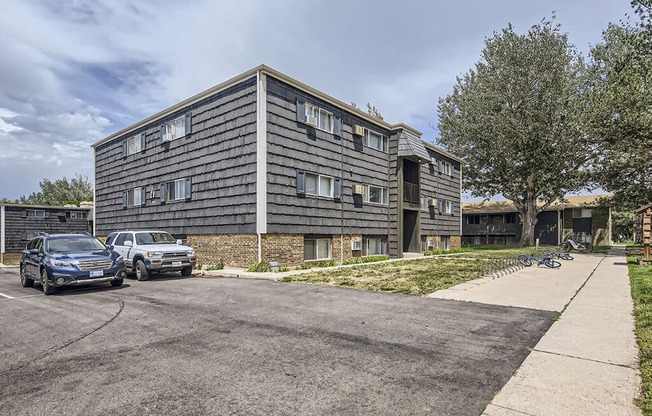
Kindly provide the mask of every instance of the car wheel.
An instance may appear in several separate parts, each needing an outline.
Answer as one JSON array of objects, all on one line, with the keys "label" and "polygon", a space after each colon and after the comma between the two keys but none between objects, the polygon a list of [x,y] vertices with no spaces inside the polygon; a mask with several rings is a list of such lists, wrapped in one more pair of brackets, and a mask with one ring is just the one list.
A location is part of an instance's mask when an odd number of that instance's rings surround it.
[{"label": "car wheel", "polygon": [[136,263],[136,274],[137,280],[141,281],[145,281],[149,279],[149,274],[144,262],[141,260],[137,260]]},{"label": "car wheel", "polygon": [[110,281],[111,286],[114,287],[120,287],[123,283],[124,279],[116,279],[112,281]]},{"label": "car wheel", "polygon": [[187,266],[189,267],[185,267],[181,270],[181,274],[183,277],[187,277],[191,276],[192,272],[192,266]]},{"label": "car wheel", "polygon": [[34,280],[27,277],[26,272],[24,268],[24,265],[21,264],[20,269],[20,273],[21,283],[22,287],[33,287],[34,283]]},{"label": "car wheel", "polygon": [[45,269],[41,269],[41,277],[42,281],[43,293],[46,295],[51,295],[55,293],[56,292],[56,288],[50,285],[47,278],[47,273]]}]

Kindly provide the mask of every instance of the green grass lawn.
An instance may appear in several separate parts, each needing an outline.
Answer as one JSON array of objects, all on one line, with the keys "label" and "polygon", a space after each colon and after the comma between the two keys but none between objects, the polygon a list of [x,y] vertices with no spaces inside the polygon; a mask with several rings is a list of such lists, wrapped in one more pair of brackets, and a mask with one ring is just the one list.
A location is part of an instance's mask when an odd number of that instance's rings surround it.
[{"label": "green grass lawn", "polygon": [[515,256],[524,252],[531,253],[535,248],[528,248],[509,246],[480,246],[477,250],[475,245],[472,250],[448,255],[427,256],[422,259],[363,265],[326,270],[284,277],[280,281],[343,286],[367,290],[383,291],[415,295],[424,295],[481,277],[484,272],[484,267],[486,260],[499,259]]},{"label": "green grass lawn", "polygon": [[634,312],[637,341],[640,349],[640,366],[642,378],[642,399],[640,404],[645,416],[652,416],[652,266],[637,265],[636,256],[628,256],[628,262],[632,295],[634,303]]}]

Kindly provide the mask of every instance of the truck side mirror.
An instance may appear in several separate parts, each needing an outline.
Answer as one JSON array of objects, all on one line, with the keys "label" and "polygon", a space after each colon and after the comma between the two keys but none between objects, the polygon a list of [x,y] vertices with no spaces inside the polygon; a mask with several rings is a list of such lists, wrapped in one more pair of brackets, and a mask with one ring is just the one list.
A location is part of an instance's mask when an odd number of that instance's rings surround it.
[{"label": "truck side mirror", "polygon": [[133,242],[131,241],[125,241],[124,244],[124,246],[130,247],[133,246]]},{"label": "truck side mirror", "polygon": [[181,239],[177,239],[176,242],[177,245],[182,245],[183,243]]}]

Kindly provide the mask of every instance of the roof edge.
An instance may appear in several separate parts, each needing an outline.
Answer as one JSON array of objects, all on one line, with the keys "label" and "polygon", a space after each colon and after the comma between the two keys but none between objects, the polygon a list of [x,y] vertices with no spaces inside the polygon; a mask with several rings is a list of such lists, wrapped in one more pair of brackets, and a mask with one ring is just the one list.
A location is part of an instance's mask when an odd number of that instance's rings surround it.
[{"label": "roof edge", "polygon": [[403,123],[392,124],[374,117],[360,109],[335,98],[291,77],[263,64],[254,68],[233,77],[223,82],[190,97],[129,126],[122,129],[92,144],[91,147],[95,148],[118,137],[135,131],[147,124],[154,122],[178,110],[202,100],[211,95],[217,93],[254,76],[259,72],[269,75],[298,89],[317,97],[330,104],[343,109],[358,116],[366,121],[379,126],[388,130],[405,129],[421,137],[423,133]]},{"label": "roof edge", "polygon": [[68,210],[72,209],[81,210],[90,210],[94,208],[90,207],[68,207],[62,206],[40,205],[29,205],[25,204],[7,203],[0,203],[0,206],[15,207],[28,208],[51,209],[61,209]]}]

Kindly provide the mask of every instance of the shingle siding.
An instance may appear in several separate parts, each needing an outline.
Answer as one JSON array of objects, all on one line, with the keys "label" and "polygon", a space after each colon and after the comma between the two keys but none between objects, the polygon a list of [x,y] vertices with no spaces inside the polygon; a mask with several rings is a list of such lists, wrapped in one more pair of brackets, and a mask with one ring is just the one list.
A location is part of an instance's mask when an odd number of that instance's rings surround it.
[{"label": "shingle siding", "polygon": [[[69,233],[92,232],[88,219],[72,219],[64,216],[60,217],[56,214],[60,213],[64,214],[71,211],[88,213],[90,211],[72,208],[55,207],[31,208],[5,205],[5,251],[8,253],[19,252],[25,249],[28,240],[34,237],[38,232],[55,233]],[[21,211],[34,209],[43,210],[49,213],[49,218],[37,218],[32,216],[22,217]]]},{"label": "shingle siding", "polygon": [[433,210],[421,210],[421,235],[440,235],[444,236],[453,235],[461,235],[460,222],[461,211],[460,200],[460,166],[459,162],[440,154],[429,148],[427,148],[428,153],[437,160],[441,159],[452,164],[452,175],[439,172],[437,164],[430,163],[422,164],[420,168],[420,172],[422,180],[421,185],[421,195],[430,198],[436,198],[439,200],[448,200],[453,202],[453,210],[452,214],[440,214],[436,206]]},{"label": "shingle siding", "polygon": [[[389,206],[365,203],[356,195],[354,200],[353,185],[370,185],[388,188],[389,154],[362,145],[362,139],[353,135],[353,125],[362,125],[388,137],[389,132],[324,102],[278,80],[268,77],[267,117],[268,125],[267,147],[268,191],[268,233],[388,235]],[[342,202],[330,198],[296,195],[296,171],[302,171],[342,178]],[[343,127],[342,138],[297,121],[297,99],[316,106],[342,118]]]},{"label": "shingle siding", "polygon": [[[123,158],[122,145],[133,133],[115,139],[96,148],[96,233],[103,236],[114,230],[129,228],[163,228],[171,233],[186,234],[245,234],[255,232],[256,190],[256,85],[255,77],[233,86],[140,129],[146,133],[146,149],[141,152]],[[190,201],[175,201],[161,204],[159,197],[161,183],[187,177],[192,177],[192,196]],[[192,112],[192,134],[164,143],[160,134],[161,125],[187,113]],[[146,204],[140,207],[121,208],[123,191],[141,186],[146,188]]]}]

